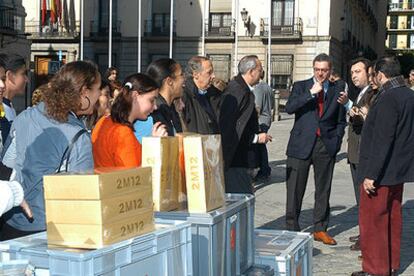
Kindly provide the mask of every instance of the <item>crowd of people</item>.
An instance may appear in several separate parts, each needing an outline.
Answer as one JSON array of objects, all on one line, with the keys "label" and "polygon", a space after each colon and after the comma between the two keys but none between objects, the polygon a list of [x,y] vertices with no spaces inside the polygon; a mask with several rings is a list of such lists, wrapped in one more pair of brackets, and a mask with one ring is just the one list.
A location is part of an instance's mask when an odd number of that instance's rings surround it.
[{"label": "crowd of people", "polygon": [[[133,168],[141,165],[142,137],[151,136],[159,137],[174,136],[178,133],[221,134],[224,163],[226,193],[254,193],[253,180],[267,180],[271,174],[266,145],[273,137],[267,133],[272,124],[273,90],[262,80],[265,74],[260,59],[254,55],[243,56],[238,65],[238,74],[227,83],[215,78],[212,61],[208,57],[196,56],[189,59],[184,69],[174,59],[164,58],[152,62],[144,73],[132,73],[120,83],[117,68],[110,67],[102,77],[94,63],[87,61],[77,61],[66,64],[46,83],[33,92],[33,105],[17,115],[11,101],[15,95],[23,93],[28,80],[25,60],[18,56],[0,54],[0,124],[1,130],[0,199],[0,213],[4,221],[0,234],[0,240],[6,240],[46,230],[45,211],[43,191],[43,176],[63,172],[91,171],[95,168]],[[300,232],[299,218],[311,164],[314,170],[315,184],[315,202],[313,215],[314,239],[329,245],[336,245],[336,240],[327,233],[330,213],[330,196],[335,161],[348,125],[348,158],[356,202],[359,207],[359,223],[360,235],[350,238],[353,243],[350,250],[362,250],[362,270],[351,275],[394,275],[400,266],[401,204],[404,183],[414,181],[414,156],[405,154],[414,150],[414,94],[400,75],[400,65],[394,57],[385,57],[373,62],[361,57],[350,62],[350,77],[353,85],[348,85],[333,69],[331,57],[320,53],[313,61],[313,77],[294,84],[285,108],[286,112],[296,116],[287,147],[287,174],[286,229]]]}]

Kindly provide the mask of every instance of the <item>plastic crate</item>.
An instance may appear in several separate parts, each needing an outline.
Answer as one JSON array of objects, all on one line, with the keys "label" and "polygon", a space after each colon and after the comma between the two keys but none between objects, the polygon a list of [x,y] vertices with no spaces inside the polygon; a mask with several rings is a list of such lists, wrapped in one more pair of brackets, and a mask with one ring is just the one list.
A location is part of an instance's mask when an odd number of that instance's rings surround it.
[{"label": "plastic crate", "polygon": [[173,276],[192,275],[191,248],[191,231],[190,224],[182,221],[172,221],[161,224],[155,224],[156,231],[95,250],[88,250],[48,247],[46,233],[44,232],[0,243],[1,261],[21,259],[29,260],[36,270],[36,275],[74,275],[78,276],[89,275],[148,275]]},{"label": "plastic crate", "polygon": [[243,276],[274,276],[274,269],[267,265],[265,265],[255,264],[245,272],[244,271]]},{"label": "plastic crate", "polygon": [[254,242],[253,238],[254,224],[254,207],[255,199],[253,195],[245,194],[226,194],[226,205],[208,213],[189,213],[186,211],[160,212],[155,212],[156,221],[181,220],[191,222],[193,265],[194,275],[204,276],[229,275],[240,275],[253,265],[254,253]]},{"label": "plastic crate", "polygon": [[255,229],[255,264],[269,265],[273,268],[276,276],[308,276],[312,275],[312,260],[313,240],[312,235],[308,233],[271,230],[265,230]]}]

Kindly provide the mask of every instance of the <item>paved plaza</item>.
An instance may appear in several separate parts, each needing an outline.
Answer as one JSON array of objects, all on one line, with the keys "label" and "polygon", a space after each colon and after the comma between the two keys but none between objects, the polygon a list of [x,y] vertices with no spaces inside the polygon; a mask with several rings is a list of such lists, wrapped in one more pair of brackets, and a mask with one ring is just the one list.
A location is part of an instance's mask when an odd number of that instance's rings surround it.
[{"label": "paved plaza", "polygon": [[[318,242],[314,242],[313,261],[314,265],[313,270],[315,276],[349,275],[354,271],[361,270],[361,264],[358,260],[359,252],[350,251],[348,237],[358,234],[357,217],[357,211],[349,166],[346,157],[346,138],[345,136],[342,148],[337,157],[337,162],[335,167],[330,204],[331,208],[331,217],[328,231],[339,243],[335,246],[328,246]],[[257,183],[255,225],[261,228],[284,229],[285,217],[284,217],[286,198],[285,178],[286,158],[285,152],[290,132],[294,121],[293,116],[282,113],[282,120],[273,123],[270,133],[273,137],[273,142],[268,144],[269,154],[269,159],[272,169],[272,179],[266,183]],[[414,276],[414,184],[407,184],[404,191],[403,214],[404,218],[403,233],[401,249],[401,264],[400,275]],[[300,222],[303,231],[312,231],[312,217],[314,197],[314,187],[313,174],[310,173],[306,194],[304,198]]]}]

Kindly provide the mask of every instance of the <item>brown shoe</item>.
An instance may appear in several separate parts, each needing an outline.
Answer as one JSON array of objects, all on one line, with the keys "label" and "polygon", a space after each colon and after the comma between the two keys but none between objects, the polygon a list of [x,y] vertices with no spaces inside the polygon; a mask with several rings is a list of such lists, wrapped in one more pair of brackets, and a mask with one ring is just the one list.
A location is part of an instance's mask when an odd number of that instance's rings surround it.
[{"label": "brown shoe", "polygon": [[357,241],[353,244],[350,246],[350,250],[353,251],[359,251],[361,250],[360,245],[359,239],[358,241]]},{"label": "brown shoe", "polygon": [[313,233],[314,239],[316,241],[320,241],[324,243],[324,244],[331,245],[335,245],[338,243],[325,231],[318,231]]}]

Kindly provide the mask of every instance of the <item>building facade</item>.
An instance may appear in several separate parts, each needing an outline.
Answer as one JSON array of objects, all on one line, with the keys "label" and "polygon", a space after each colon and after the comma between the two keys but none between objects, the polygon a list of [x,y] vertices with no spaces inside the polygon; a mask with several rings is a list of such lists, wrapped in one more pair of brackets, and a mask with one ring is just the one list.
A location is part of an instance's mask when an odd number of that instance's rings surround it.
[{"label": "building facade", "polygon": [[42,0],[23,0],[23,6],[25,7],[27,14],[25,22],[25,28],[31,39],[31,53],[30,57],[32,73],[31,84],[33,89],[46,82],[54,74],[61,64],[79,59],[80,35],[80,0],[62,0],[58,1]]},{"label": "building facade", "polygon": [[387,38],[386,43],[387,51],[391,53],[397,53],[407,51],[414,51],[414,5],[413,1],[409,0],[389,0],[389,7],[387,19]]},{"label": "building facade", "polygon": [[[385,28],[387,5],[386,1],[364,0],[180,0],[144,0],[140,1],[124,0],[84,0],[84,58],[96,61],[103,73],[108,66],[109,62],[108,52],[109,14],[110,1],[112,5],[112,44],[111,61],[112,65],[119,68],[121,78],[132,72],[143,71],[151,61],[161,57],[168,57],[170,52],[170,22],[173,22],[172,38],[172,57],[184,65],[191,56],[205,54],[212,59],[217,77],[229,81],[236,73],[236,65],[243,56],[250,54],[258,55],[270,77],[269,81],[273,88],[288,90],[293,82],[312,76],[312,59],[319,53],[324,52],[333,56],[335,69],[345,77],[347,73],[347,62],[358,54],[373,58],[384,53]],[[72,4],[75,15],[69,15],[77,21],[71,33],[62,27],[63,18],[56,23],[42,22],[42,1],[23,0],[28,14],[26,21],[26,27],[32,35],[32,60],[36,77],[41,80],[46,67],[42,65],[60,57],[65,61],[79,58],[79,16],[80,0],[60,0],[64,5],[67,1],[69,12]],[[141,9],[141,65],[138,69],[138,25],[139,11],[138,2],[142,2]],[[173,21],[170,20],[171,2],[173,7]]]}]

